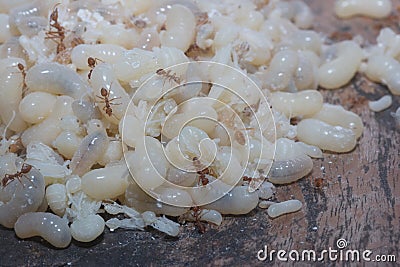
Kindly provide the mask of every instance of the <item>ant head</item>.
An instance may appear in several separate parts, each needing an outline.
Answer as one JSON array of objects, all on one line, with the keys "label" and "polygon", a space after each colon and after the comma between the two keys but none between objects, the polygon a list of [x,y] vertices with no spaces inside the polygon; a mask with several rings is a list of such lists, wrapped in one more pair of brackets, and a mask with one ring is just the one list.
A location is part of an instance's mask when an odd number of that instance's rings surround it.
[{"label": "ant head", "polygon": [[160,75],[164,73],[164,69],[158,69],[156,72],[156,74]]},{"label": "ant head", "polygon": [[103,97],[106,97],[108,94],[107,90],[105,88],[101,88],[101,91],[100,92]]},{"label": "ant head", "polygon": [[18,69],[22,71],[22,69],[23,71],[25,67],[24,66],[22,63],[18,63],[17,65]]},{"label": "ant head", "polygon": [[89,57],[87,61],[88,62],[88,66],[90,67],[94,67],[94,66],[96,62],[94,58],[93,57]]}]

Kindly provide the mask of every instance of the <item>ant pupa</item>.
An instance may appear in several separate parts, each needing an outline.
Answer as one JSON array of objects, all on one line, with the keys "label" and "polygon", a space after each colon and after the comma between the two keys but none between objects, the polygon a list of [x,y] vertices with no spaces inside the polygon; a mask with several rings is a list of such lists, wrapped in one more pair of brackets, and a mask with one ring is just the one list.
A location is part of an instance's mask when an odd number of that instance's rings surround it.
[{"label": "ant pupa", "polygon": [[112,90],[108,90],[104,88],[101,88],[101,92],[100,90],[101,96],[96,95],[97,98],[101,99],[101,101],[97,103],[104,103],[105,105],[103,108],[103,109],[107,115],[111,117],[113,115],[112,111],[113,112],[111,105],[121,105],[121,103],[113,103],[113,101],[122,98],[120,97],[115,97],[111,99],[109,98],[110,96],[110,91]]},{"label": "ant pupa", "polygon": [[[175,74],[177,73],[172,73],[172,70],[169,70],[167,71],[163,69],[158,69],[156,72],[156,74],[164,77],[166,81],[167,80],[170,81],[174,81],[175,83],[180,84],[181,82],[181,78],[180,78]],[[165,84],[165,81],[164,82]]]},{"label": "ant pupa", "polygon": [[22,166],[20,171],[14,174],[6,174],[1,183],[3,187],[6,187],[9,183],[15,179],[19,179],[17,180],[22,184],[21,178],[23,177],[31,171],[32,167],[31,165],[24,163]]}]

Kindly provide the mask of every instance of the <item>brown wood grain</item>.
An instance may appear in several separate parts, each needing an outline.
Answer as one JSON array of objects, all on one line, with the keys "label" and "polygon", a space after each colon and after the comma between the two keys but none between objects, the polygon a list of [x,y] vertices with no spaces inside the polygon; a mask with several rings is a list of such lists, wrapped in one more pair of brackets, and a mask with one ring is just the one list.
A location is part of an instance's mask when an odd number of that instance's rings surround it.
[{"label": "brown wood grain", "polygon": [[[209,228],[205,234],[199,234],[192,225],[183,227],[183,234],[178,238],[169,238],[155,231],[141,232],[123,231],[107,232],[94,242],[86,245],[75,242],[66,250],[55,250],[46,246],[37,238],[26,241],[19,241],[11,230],[0,229],[0,266],[21,265],[84,265],[88,266],[109,264],[146,266],[151,265],[243,265],[250,266],[267,264],[256,261],[257,251],[267,245],[272,249],[311,249],[320,250],[335,246],[337,238],[343,238],[348,241],[350,249],[370,249],[376,254],[395,254],[400,263],[400,156],[399,152],[400,142],[399,126],[395,124],[389,112],[394,112],[399,105],[399,97],[395,96],[391,109],[378,113],[373,113],[368,109],[367,102],[388,93],[387,87],[370,82],[361,75],[357,75],[345,88],[331,91],[321,90],[327,103],[340,104],[361,116],[365,125],[364,133],[354,151],[344,154],[324,154],[324,159],[314,161],[314,168],[311,174],[293,185],[277,187],[277,200],[285,200],[294,197],[302,201],[305,207],[299,212],[283,216],[273,220],[269,219],[265,210],[257,209],[245,216],[226,217],[220,228]],[[307,0],[316,14],[315,30],[320,31],[336,39],[341,39],[357,34],[363,36],[368,42],[373,43],[380,27],[389,25],[399,34],[398,19],[378,21],[366,18],[357,18],[341,21],[335,18],[332,12],[333,0]],[[323,190],[314,187],[314,178],[325,178],[326,186]],[[320,266],[347,265],[343,263],[326,263]],[[394,6],[400,6],[400,0],[395,0]],[[376,266],[373,262],[368,266]]]}]

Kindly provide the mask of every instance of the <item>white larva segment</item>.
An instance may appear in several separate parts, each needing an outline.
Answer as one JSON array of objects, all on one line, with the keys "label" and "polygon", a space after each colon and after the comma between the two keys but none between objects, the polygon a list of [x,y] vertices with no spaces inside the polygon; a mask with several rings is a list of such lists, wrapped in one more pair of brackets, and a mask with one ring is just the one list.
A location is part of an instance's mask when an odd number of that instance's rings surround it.
[{"label": "white larva segment", "polygon": [[30,3],[25,5],[19,6],[11,10],[9,20],[11,32],[15,35],[19,35],[20,33],[17,27],[20,23],[21,25],[21,20],[34,16],[39,16],[40,14],[40,6],[39,8],[37,1],[36,3],[34,2],[35,3]]},{"label": "white larva segment", "polygon": [[105,222],[103,218],[99,215],[95,214],[92,214],[85,217],[79,217],[75,220],[74,220],[70,226],[71,234],[74,239],[80,242],[90,242],[94,240],[98,237],[104,232]]},{"label": "white larva segment", "polygon": [[187,172],[183,170],[170,166],[167,172],[166,180],[176,185],[188,187],[190,187],[194,185],[197,180],[198,182],[198,177],[197,173]]},{"label": "white larva segment", "polygon": [[166,186],[161,186],[154,190],[154,192],[157,196],[158,200],[162,201],[161,202],[169,204],[173,206],[182,207],[189,207],[193,206],[193,202],[191,197],[188,192],[182,189],[175,188],[171,188]]},{"label": "white larva segment", "polygon": [[[124,89],[120,84],[116,78],[111,65],[105,63],[101,63],[94,68],[91,77],[91,83],[94,90],[93,92],[93,96],[96,100],[98,106],[104,118],[106,118],[110,123],[118,124],[120,119],[124,116],[126,108],[129,102],[130,98]],[[106,89],[109,94],[108,98],[109,100],[113,99],[110,105],[112,110],[112,114],[107,114],[105,101],[100,99],[99,97],[102,97],[101,92],[102,88]]]},{"label": "white larva segment", "polygon": [[68,226],[68,221],[55,215],[51,213],[39,212],[31,212],[25,214],[18,218],[17,222],[15,224],[15,232],[18,237],[23,239],[32,237],[37,236],[41,237],[47,241],[52,245],[58,248],[65,248],[70,244],[71,240],[71,234],[70,229]]},{"label": "white larva segment", "polygon": [[340,126],[333,126],[322,121],[314,119],[305,119],[298,123],[297,128],[297,136],[299,140],[305,143],[312,145],[317,146],[322,149],[340,153],[348,152],[354,149],[356,145],[356,137],[355,133],[351,130]]},{"label": "white larva segment", "polygon": [[23,35],[31,38],[39,34],[41,30],[46,29],[46,28],[48,24],[48,19],[44,17],[40,16],[34,16],[30,17],[22,18],[18,24],[17,23],[17,28],[19,32]]},{"label": "white larva segment", "polygon": [[57,63],[40,63],[42,64],[37,64],[28,70],[26,74],[26,83],[28,87],[31,91],[39,91],[46,92],[54,94],[67,95],[72,97],[76,99],[80,99],[83,96],[91,91],[90,87],[88,85],[75,71],[68,67]]},{"label": "white larva segment", "polygon": [[100,130],[86,136],[82,141],[72,158],[70,165],[70,169],[72,170],[72,173],[81,176],[88,172],[93,165],[102,157],[108,146],[109,142],[107,135],[104,131]]},{"label": "white larva segment", "polygon": [[64,116],[73,114],[71,106],[73,98],[66,96],[59,96],[56,101],[52,112],[47,118],[40,123],[34,125],[24,131],[21,137],[22,143],[26,147],[33,142],[40,142],[47,145],[52,145],[52,143],[62,131],[60,124],[60,119]]},{"label": "white larva segment", "polygon": [[273,109],[283,113],[289,118],[301,116],[311,115],[319,111],[322,107],[323,103],[323,99],[322,94],[315,90],[306,90],[295,93],[283,92],[275,92],[271,94],[270,101],[271,106],[272,105]]},{"label": "white larva segment", "polygon": [[390,95],[386,95],[375,101],[369,101],[368,105],[371,110],[375,112],[379,112],[384,110],[388,108],[392,105],[392,96]]},{"label": "white larva segment", "polygon": [[298,64],[298,57],[296,52],[291,50],[283,50],[275,54],[271,61],[268,70],[267,68],[266,80],[269,85],[269,89],[274,90],[282,90],[287,89],[289,85],[292,80]]},{"label": "white larva segment", "polygon": [[124,194],[125,191],[129,184],[127,179],[129,174],[129,172],[125,165],[116,165],[107,167],[93,170],[88,172],[82,176],[82,189],[87,195],[96,200],[100,200],[111,199],[115,198],[120,195]]},{"label": "white larva segment", "polygon": [[190,209],[187,207],[178,207],[166,204],[161,202],[150,196],[146,193],[133,181],[131,181],[128,187],[125,192],[125,204],[130,207],[132,207],[141,212],[150,211],[154,212],[157,214],[161,214],[169,216],[179,216],[187,212]]},{"label": "white larva segment", "polygon": [[25,51],[22,47],[19,41],[20,37],[12,37],[3,43],[3,44],[0,48],[0,58],[6,58],[13,57],[22,58],[26,60],[27,60],[27,56]]},{"label": "white larva segment", "polygon": [[88,58],[91,57],[95,59],[99,59],[110,64],[112,64],[123,60],[124,56],[124,52],[126,49],[121,46],[113,44],[81,44],[73,48],[71,55],[71,59],[73,64],[79,69],[85,70],[89,70],[90,68],[88,65]]},{"label": "white larva segment", "polygon": [[373,18],[383,18],[387,17],[390,13],[392,9],[392,4],[390,0],[339,0],[335,2],[334,10],[336,15],[340,18],[349,18],[355,16],[365,16]]},{"label": "white larva segment", "polygon": [[67,193],[65,185],[61,184],[51,184],[53,185],[49,185],[46,189],[46,194],[45,194],[47,202],[51,210],[57,215],[61,217],[63,216],[66,210],[68,200]]},{"label": "white larva segment", "polygon": [[0,80],[2,81],[0,84],[0,116],[2,121],[7,123],[11,121],[9,128],[14,131],[21,132],[27,128],[27,124],[22,118],[19,111],[18,106],[21,100],[22,93],[23,87],[23,78],[21,74],[15,66],[20,63],[26,66],[24,61],[21,59],[12,58],[14,59],[4,59],[0,61]]},{"label": "white larva segment", "polygon": [[275,158],[268,175],[268,178],[271,183],[278,184],[286,184],[294,182],[300,179],[309,173],[312,169],[313,163],[310,157],[305,154],[301,146],[289,139],[283,138],[279,138],[276,142]]},{"label": "white larva segment", "polygon": [[309,145],[302,142],[296,142],[296,144],[300,147],[304,154],[308,155],[309,157],[316,158],[323,158],[323,154],[320,148],[319,148],[315,146]]},{"label": "white larva segment", "polygon": [[21,177],[19,182],[18,178],[12,181],[5,187],[0,189],[0,194],[3,195],[8,196],[8,199],[3,199],[4,204],[0,205],[0,224],[8,228],[13,228],[15,223],[20,216],[28,212],[33,212],[37,210],[41,204],[43,200],[45,192],[45,183],[42,174],[36,169],[32,168],[30,172]]},{"label": "white larva segment", "polygon": [[182,5],[177,5],[172,6],[168,11],[166,15],[166,19],[165,24],[166,30],[160,32],[160,39],[161,45],[171,47],[175,47],[185,52],[194,41],[195,33],[196,20],[191,10],[186,7]]},{"label": "white larva segment", "polygon": [[158,47],[161,45],[158,31],[157,30],[156,26],[154,26],[150,28],[145,28],[141,33],[137,45],[140,49],[147,50],[151,51],[154,47]]},{"label": "white larva segment", "polygon": [[333,89],[338,88],[345,85],[353,78],[357,71],[360,66],[361,62],[363,58],[363,52],[359,45],[353,41],[344,41],[334,45],[331,49],[335,49],[333,51],[328,53],[335,53],[335,58],[331,60],[328,60],[322,63],[318,70],[319,84],[322,87],[328,89]]},{"label": "white larva segment", "polygon": [[160,217],[158,217],[156,221],[151,224],[152,227],[167,234],[171,236],[178,236],[178,235],[180,231],[179,229],[180,225],[177,223],[170,220],[164,216]]},{"label": "white larva segment", "polygon": [[132,49],[133,47],[137,47],[137,43],[139,38],[139,34],[135,28],[125,29],[126,25],[122,24],[110,24],[109,22],[103,23],[104,21],[97,24],[97,30],[101,31],[101,34],[98,39],[102,44],[112,45],[111,44],[120,46],[127,49]]},{"label": "white larva segment", "polygon": [[77,117],[73,115],[65,115],[67,116],[63,116],[60,120],[61,120],[60,125],[61,128],[66,131],[70,131],[75,133],[79,133],[80,132],[80,128],[79,121]]},{"label": "white larva segment", "polygon": [[71,175],[66,182],[65,186],[68,194],[72,194],[76,193],[81,190],[81,179],[79,176],[75,175]]},{"label": "white larva segment", "polygon": [[71,131],[63,131],[57,137],[52,144],[55,149],[65,158],[68,159],[72,159],[75,153],[78,149],[82,141],[82,137],[79,136],[75,133]]},{"label": "white larva segment", "polygon": [[24,97],[19,104],[19,111],[21,116],[26,122],[34,124],[40,123],[50,115],[53,109],[53,107],[57,99],[55,95],[49,93],[43,92],[32,92]]},{"label": "white larva segment", "polygon": [[123,156],[123,151],[122,142],[118,140],[112,140],[114,141],[110,141],[108,146],[104,154],[98,162],[99,164],[104,166],[110,163],[120,161]]},{"label": "white larva segment", "polygon": [[396,123],[400,123],[400,107],[398,107],[396,111],[397,112],[391,112],[391,116],[395,119]]},{"label": "white larva segment", "polygon": [[331,125],[345,127],[343,128],[351,129],[355,134],[357,139],[361,136],[364,127],[361,118],[356,114],[350,111],[345,110],[342,106],[325,103],[322,107],[320,111],[312,115],[311,118],[323,121]]},{"label": "white larva segment", "polygon": [[146,190],[152,190],[156,188],[164,183],[167,171],[169,164],[167,159],[164,154],[162,146],[159,140],[148,136],[144,137],[141,137],[140,141],[137,145],[134,152],[130,155],[125,156],[126,161],[135,181],[142,187]]},{"label": "white larva segment", "polygon": [[63,158],[51,148],[45,144],[36,142],[32,142],[27,146],[27,150],[26,163],[31,165],[38,169],[44,177],[46,184],[54,183],[55,181],[59,182],[63,182],[65,177],[71,174],[71,170],[65,166]]},{"label": "white larva segment", "polygon": [[136,81],[140,80],[142,76],[151,73],[155,73],[158,67],[160,67],[157,62],[157,58],[155,57],[153,52],[136,48],[126,51],[122,59],[114,64],[113,65],[114,72],[119,81],[129,82],[133,80]]},{"label": "white larva segment", "polygon": [[226,194],[221,198],[211,203],[204,206],[204,208],[218,211],[222,214],[231,214],[236,215],[243,214],[247,214],[257,206],[259,198],[257,192],[250,193],[248,190],[248,186],[238,186],[233,188],[230,192]]},{"label": "white larva segment", "polygon": [[74,113],[74,114],[82,123],[86,123],[88,121],[92,119],[99,119],[101,118],[101,114],[100,112],[95,106],[92,102],[90,102],[83,100],[75,100],[72,104],[72,109]]},{"label": "white larva segment", "polygon": [[294,14],[295,12],[294,21],[295,25],[299,27],[299,28],[306,29],[312,27],[312,25],[314,21],[314,16],[309,6],[302,1],[293,1],[292,3],[294,6]]},{"label": "white larva segment", "polygon": [[4,43],[5,41],[9,39],[12,35],[10,31],[9,16],[10,15],[4,14],[0,14],[0,44]]},{"label": "white larva segment", "polygon": [[302,207],[302,203],[298,200],[290,200],[278,203],[273,204],[269,207],[267,211],[268,215],[272,218],[275,218],[281,216],[285,214],[291,213],[299,211]]},{"label": "white larva segment", "polygon": [[126,115],[120,122],[119,127],[119,131],[122,135],[124,144],[133,148],[136,147],[145,135],[145,131],[144,122],[136,117],[131,115]]},{"label": "white larva segment", "polygon": [[387,85],[392,94],[396,95],[400,95],[400,63],[395,59],[389,56],[385,55],[374,55],[368,58],[367,67],[365,71],[366,76],[371,80],[375,82],[380,82]]}]

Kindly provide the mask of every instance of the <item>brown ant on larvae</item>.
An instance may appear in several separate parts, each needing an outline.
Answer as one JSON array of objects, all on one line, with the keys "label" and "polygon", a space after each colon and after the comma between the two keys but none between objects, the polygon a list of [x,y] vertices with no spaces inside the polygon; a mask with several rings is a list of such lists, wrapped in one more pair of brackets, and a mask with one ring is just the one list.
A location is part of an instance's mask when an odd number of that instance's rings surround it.
[{"label": "brown ant on larvae", "polygon": [[115,97],[111,99],[109,98],[110,96],[110,91],[112,90],[108,90],[104,88],[101,88],[101,92],[100,90],[101,96],[96,95],[97,99],[98,98],[102,100],[96,103],[104,103],[105,105],[103,108],[103,109],[107,115],[111,117],[113,115],[113,111],[111,107],[111,105],[119,105],[123,103],[112,103],[113,101],[118,99],[122,97]]},{"label": "brown ant on larvae", "polygon": [[195,220],[195,224],[198,229],[199,233],[204,234],[206,230],[205,226],[200,220],[200,215],[202,211],[202,209],[200,207],[196,206],[191,208],[192,214]]},{"label": "brown ant on larvae", "polygon": [[98,61],[103,62],[105,62],[98,58],[89,57],[87,61],[89,67],[91,68],[88,74],[88,79],[91,79],[92,72],[94,68],[98,63]]},{"label": "brown ant on larvae", "polygon": [[45,39],[50,39],[57,43],[57,53],[58,54],[66,49],[65,44],[64,46],[65,33],[65,29],[58,21],[58,10],[57,6],[61,4],[59,3],[57,4],[56,4],[50,16],[49,23],[49,29],[46,33],[46,35]]},{"label": "brown ant on larvae", "polygon": [[158,69],[156,72],[156,74],[164,77],[165,78],[164,83],[164,85],[166,80],[170,81],[174,81],[175,83],[180,84],[181,82],[181,78],[180,78],[175,74],[177,73],[172,73],[172,70],[169,70],[167,71],[163,69]]},{"label": "brown ant on larvae", "polygon": [[203,168],[203,166],[200,161],[197,157],[194,157],[193,160],[193,164],[197,171],[197,175],[198,173],[199,175],[198,185],[202,185],[204,186],[208,184],[209,183],[209,179],[205,176],[208,175],[213,175],[213,173],[211,169],[209,167]]},{"label": "brown ant on larvae", "polygon": [[17,180],[22,184],[21,178],[30,172],[32,168],[32,166],[28,164],[24,163],[22,166],[20,171],[14,174],[6,174],[4,178],[2,179],[1,183],[4,189],[9,183],[15,179],[19,179]]}]

